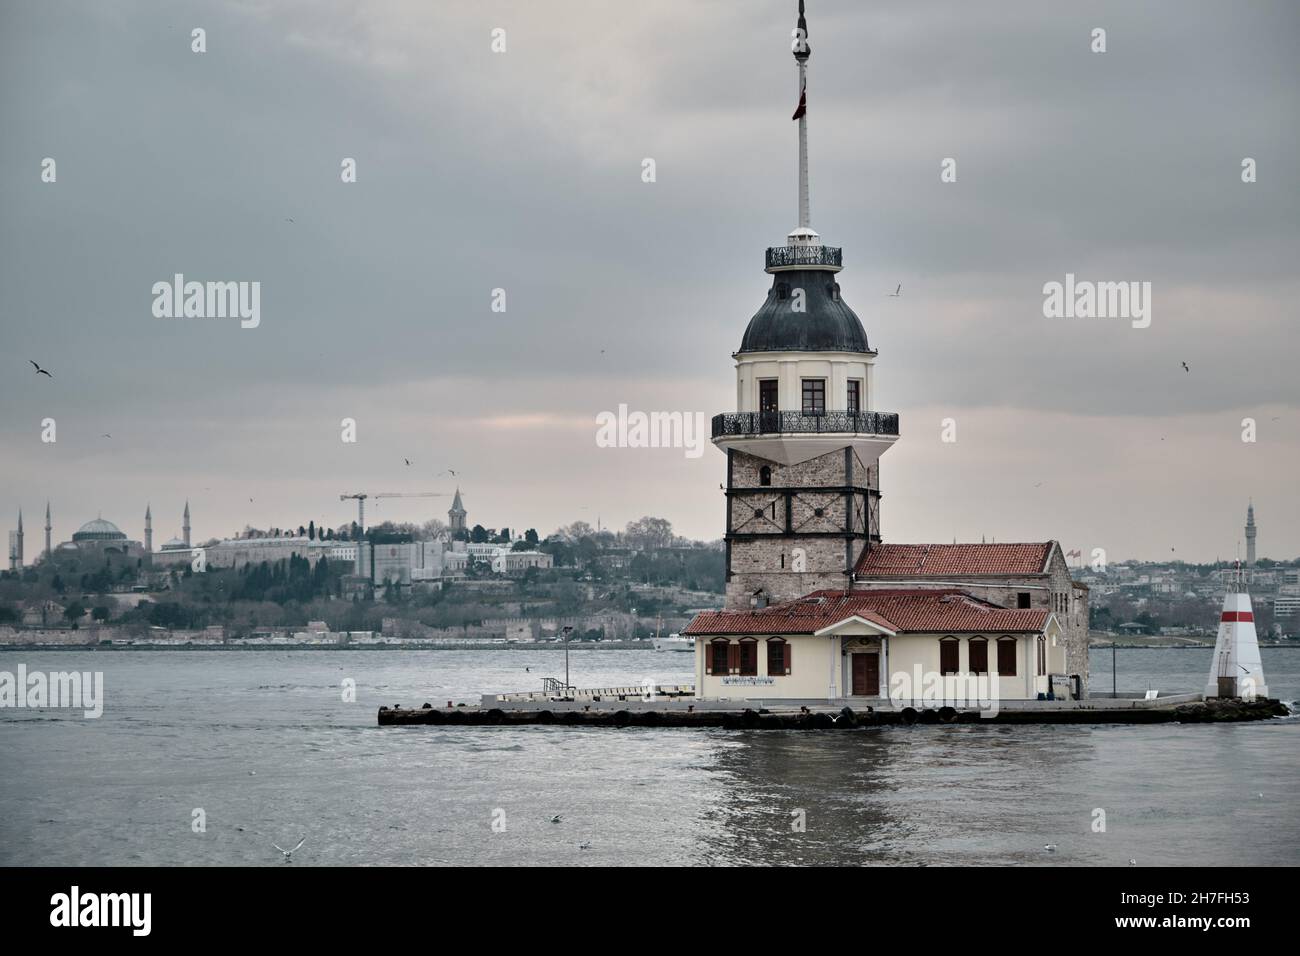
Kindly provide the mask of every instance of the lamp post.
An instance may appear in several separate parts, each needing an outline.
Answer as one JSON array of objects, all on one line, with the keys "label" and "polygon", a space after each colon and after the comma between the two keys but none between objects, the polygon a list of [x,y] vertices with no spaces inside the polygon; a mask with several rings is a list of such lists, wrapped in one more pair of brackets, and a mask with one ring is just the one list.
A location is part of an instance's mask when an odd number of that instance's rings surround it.
[{"label": "lamp post", "polygon": [[571,626],[563,626],[565,660],[565,695],[569,696],[570,686],[569,655],[568,647],[569,640],[573,627]]}]

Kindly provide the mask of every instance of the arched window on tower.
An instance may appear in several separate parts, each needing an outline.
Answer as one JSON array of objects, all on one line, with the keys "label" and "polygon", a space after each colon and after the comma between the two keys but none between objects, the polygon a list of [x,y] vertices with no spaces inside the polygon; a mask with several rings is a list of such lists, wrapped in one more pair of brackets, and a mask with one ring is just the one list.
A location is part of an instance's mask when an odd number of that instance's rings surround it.
[{"label": "arched window on tower", "polygon": [[762,466],[759,473],[760,486],[771,486],[772,475],[771,468],[768,466]]}]

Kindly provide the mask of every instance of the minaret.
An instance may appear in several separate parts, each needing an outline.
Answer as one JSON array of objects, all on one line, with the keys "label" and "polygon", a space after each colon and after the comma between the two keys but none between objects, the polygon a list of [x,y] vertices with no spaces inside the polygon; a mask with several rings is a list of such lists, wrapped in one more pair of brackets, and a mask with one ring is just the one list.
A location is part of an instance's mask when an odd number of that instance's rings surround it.
[{"label": "minaret", "polygon": [[1256,541],[1256,528],[1252,500],[1248,505],[1247,518],[1245,528],[1245,534],[1247,547],[1246,568],[1253,569],[1255,565],[1256,553],[1255,547]]},{"label": "minaret", "polygon": [[45,544],[44,559],[48,561],[52,556],[52,541],[51,534],[52,530],[50,504],[47,499],[47,505],[44,530],[45,534]]},{"label": "minaret", "polygon": [[17,529],[11,538],[11,570],[17,571],[22,569],[24,562],[24,537],[22,513],[21,508],[18,513]]},{"label": "minaret", "polygon": [[799,123],[799,222],[782,246],[767,248],[765,271],[774,277],[765,302],[750,321],[735,358],[738,411],[713,417],[712,441],[727,454],[727,607],[742,607],[794,598],[814,590],[849,587],[853,569],[863,551],[881,540],[879,502],[879,456],[899,438],[898,415],[872,411],[874,359],[862,321],[844,301],[836,276],[842,269],[842,249],[823,245],[810,220],[807,139],[807,99],[808,30],[802,0],[791,46],[798,70],[800,99],[792,119]]},{"label": "minaret", "polygon": [[191,537],[190,514],[189,504],[187,499],[185,506],[183,518],[183,539],[184,543],[187,548],[191,547]]},{"label": "minaret", "polygon": [[144,548],[146,557],[152,554],[153,550],[152,541],[152,535],[153,531],[152,526],[151,506],[147,503],[145,518],[144,537]]}]

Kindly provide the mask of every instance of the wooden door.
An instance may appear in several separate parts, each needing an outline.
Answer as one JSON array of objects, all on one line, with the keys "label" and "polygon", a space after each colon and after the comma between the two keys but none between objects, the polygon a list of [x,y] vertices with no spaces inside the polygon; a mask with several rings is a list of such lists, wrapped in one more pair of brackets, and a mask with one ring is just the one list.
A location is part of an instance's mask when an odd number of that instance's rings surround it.
[{"label": "wooden door", "polygon": [[851,655],[851,690],[852,696],[869,696],[873,697],[879,695],[879,655],[875,653],[857,653]]}]

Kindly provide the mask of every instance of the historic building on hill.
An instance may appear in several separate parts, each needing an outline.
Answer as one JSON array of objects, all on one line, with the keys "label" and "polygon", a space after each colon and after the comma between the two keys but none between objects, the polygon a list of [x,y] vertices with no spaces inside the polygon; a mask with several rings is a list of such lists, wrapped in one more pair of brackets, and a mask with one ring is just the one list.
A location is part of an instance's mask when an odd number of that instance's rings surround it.
[{"label": "historic building on hill", "polygon": [[697,695],[703,698],[810,699],[871,698],[920,696],[918,684],[930,676],[991,678],[999,700],[1087,694],[1088,588],[1072,581],[1059,543],[904,545],[884,542],[881,514],[881,458],[900,437],[899,415],[874,410],[874,369],[878,354],[841,290],[842,249],[825,245],[810,223],[807,147],[807,69],[811,51],[802,1],[793,45],[798,74],[799,221],[782,246],[767,249],[765,271],[773,278],[765,300],[750,321],[735,355],[736,410],[713,417],[712,440],[727,456],[725,544],[727,567],[726,607],[697,616],[686,632],[696,637]]}]

